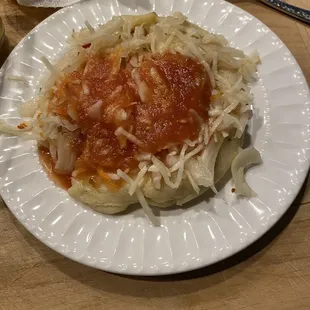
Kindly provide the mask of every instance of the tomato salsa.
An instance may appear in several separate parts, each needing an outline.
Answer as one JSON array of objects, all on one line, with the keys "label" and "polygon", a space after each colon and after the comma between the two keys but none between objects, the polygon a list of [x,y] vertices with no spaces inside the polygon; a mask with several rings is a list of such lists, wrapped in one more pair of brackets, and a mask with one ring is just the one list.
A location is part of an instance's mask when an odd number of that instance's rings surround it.
[{"label": "tomato salsa", "polygon": [[[200,124],[195,115],[199,115],[205,121],[208,117],[208,107],[210,103],[212,90],[208,74],[202,65],[191,58],[178,54],[169,53],[159,54],[146,54],[125,59],[118,50],[110,54],[93,55],[88,58],[79,70],[75,71],[64,77],[54,89],[49,106],[49,110],[79,126],[80,130],[80,138],[72,144],[79,157],[76,164],[76,168],[84,171],[94,171],[114,172],[118,169],[126,170],[137,167],[139,162],[136,157],[139,152],[156,154],[172,146],[182,144],[187,139],[194,140],[199,136]],[[123,135],[114,134],[120,127],[135,138],[140,143],[134,143]]]}]

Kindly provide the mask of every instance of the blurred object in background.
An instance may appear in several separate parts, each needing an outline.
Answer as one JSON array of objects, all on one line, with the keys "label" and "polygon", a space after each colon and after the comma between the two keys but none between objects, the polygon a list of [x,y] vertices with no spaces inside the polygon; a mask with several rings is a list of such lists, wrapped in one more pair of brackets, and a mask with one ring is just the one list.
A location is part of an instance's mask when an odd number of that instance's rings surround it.
[{"label": "blurred object in background", "polygon": [[25,6],[44,7],[51,7],[53,8],[62,7],[74,4],[78,2],[80,2],[83,0],[17,0],[18,3]]},{"label": "blurred object in background", "polygon": [[300,7],[289,4],[289,1],[275,0],[259,0],[262,2],[270,6],[275,9],[280,11],[291,16],[304,22],[308,24],[310,24],[310,10]]}]

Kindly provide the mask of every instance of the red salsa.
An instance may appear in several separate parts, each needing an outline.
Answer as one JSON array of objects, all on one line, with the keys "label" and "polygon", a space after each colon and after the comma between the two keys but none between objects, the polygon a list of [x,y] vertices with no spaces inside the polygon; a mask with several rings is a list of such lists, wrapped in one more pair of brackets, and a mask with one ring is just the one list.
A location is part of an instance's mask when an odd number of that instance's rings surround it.
[{"label": "red salsa", "polygon": [[[181,144],[187,139],[194,140],[198,137],[200,125],[195,116],[196,112],[206,121],[208,115],[207,111],[211,98],[211,86],[207,72],[201,64],[192,59],[179,54],[166,53],[162,54],[146,54],[138,66],[133,67],[132,62],[121,57],[120,51],[109,54],[91,56],[80,69],[66,76],[54,92],[48,109],[76,124],[81,128],[79,139],[73,144],[79,156],[76,168],[93,173],[100,171],[115,173],[118,168],[123,170],[137,168],[138,162],[135,157],[139,151],[155,154],[170,146]],[[116,135],[115,132],[120,126],[141,141],[139,146],[131,142],[121,135]]]}]

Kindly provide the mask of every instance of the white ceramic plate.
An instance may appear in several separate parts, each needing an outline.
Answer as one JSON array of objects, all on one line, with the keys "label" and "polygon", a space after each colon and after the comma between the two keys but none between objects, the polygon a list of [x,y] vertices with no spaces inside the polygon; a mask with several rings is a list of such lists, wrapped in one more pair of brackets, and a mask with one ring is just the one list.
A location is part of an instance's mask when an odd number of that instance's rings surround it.
[{"label": "white ceramic plate", "polygon": [[[259,68],[259,81],[252,87],[255,98],[255,110],[251,129],[254,146],[261,152],[264,164],[251,170],[248,174],[248,181],[258,194],[258,198],[232,201],[231,184],[226,185],[219,196],[206,201],[201,201],[189,208],[160,211],[162,228],[151,227],[141,210],[119,216],[106,216],[97,213],[71,199],[65,191],[56,187],[48,178],[38,161],[35,143],[22,141],[16,137],[0,136],[0,158],[1,194],[11,211],[28,230],[48,246],[68,257],[85,264],[112,272],[135,275],[162,275],[187,271],[211,264],[228,257],[246,247],[265,233],[283,214],[293,201],[305,178],[309,164],[309,91],[304,76],[291,53],[273,32],[251,15],[224,1],[196,0],[179,1],[175,0],[153,0],[149,1],[135,0],[94,0],[61,10],[47,19],[26,36],[14,50],[0,72],[0,118],[18,123],[18,105],[33,96],[37,91],[39,80],[47,72],[39,59],[43,54],[52,61],[62,55],[72,29],[79,30],[86,19],[93,25],[106,22],[115,14],[140,14],[152,10],[162,15],[175,11],[182,11],[194,22],[212,31],[224,34],[232,44],[248,53],[257,48],[264,63]],[[25,75],[31,87],[25,87],[22,83],[5,79],[12,74]],[[223,197],[231,203],[224,203]]]}]

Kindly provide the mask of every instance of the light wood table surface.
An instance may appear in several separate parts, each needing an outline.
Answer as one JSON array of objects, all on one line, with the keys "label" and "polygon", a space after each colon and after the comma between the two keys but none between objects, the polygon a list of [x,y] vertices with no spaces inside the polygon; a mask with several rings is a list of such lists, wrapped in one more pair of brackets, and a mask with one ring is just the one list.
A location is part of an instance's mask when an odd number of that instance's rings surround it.
[{"label": "light wood table surface", "polygon": [[[265,236],[249,248],[230,259],[210,267],[195,272],[174,277],[137,279],[110,274],[81,265],[63,257],[39,242],[23,228],[11,214],[3,203],[0,203],[0,309],[170,309],[201,309],[205,310],[268,309],[310,309],[310,184],[306,182],[298,198],[281,221]],[[310,79],[310,28],[254,0],[232,0],[232,2],[254,15],[271,28],[285,43],[297,59],[309,83]],[[0,66],[11,49],[36,25],[56,10],[49,9],[37,9],[18,6],[14,0],[0,0],[0,13],[5,25],[7,37],[4,50],[0,50]],[[291,0],[290,3],[310,9],[310,0]]]}]

